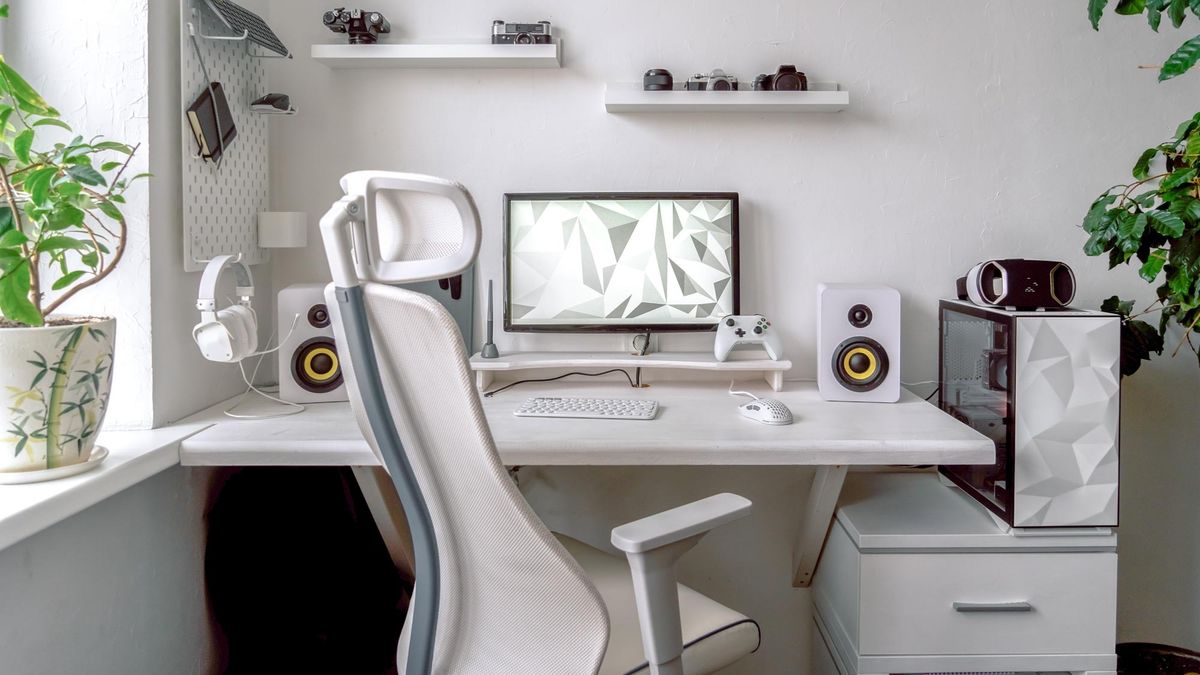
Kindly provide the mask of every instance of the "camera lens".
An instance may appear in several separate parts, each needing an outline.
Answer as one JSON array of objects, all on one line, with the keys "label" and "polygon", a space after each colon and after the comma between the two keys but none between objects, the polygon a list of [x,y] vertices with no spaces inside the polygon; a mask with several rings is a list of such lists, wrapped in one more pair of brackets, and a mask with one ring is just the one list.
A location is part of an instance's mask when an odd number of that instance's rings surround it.
[{"label": "camera lens", "polygon": [[382,23],[382,18],[381,14],[377,13],[371,13],[368,17],[368,23],[374,25],[378,25]]},{"label": "camera lens", "polygon": [[531,35],[527,33],[520,33],[516,36],[515,43],[518,44],[533,44],[533,39]]},{"label": "camera lens", "polygon": [[801,89],[800,84],[800,80],[798,76],[792,73],[783,73],[776,75],[773,84],[773,88],[778,91],[798,91]]},{"label": "camera lens", "polygon": [[715,91],[727,91],[731,90],[731,83],[726,79],[719,79],[712,82],[711,89]]},{"label": "camera lens", "polygon": [[323,23],[327,25],[334,23],[337,19],[337,13],[333,11],[326,11],[323,15]]}]

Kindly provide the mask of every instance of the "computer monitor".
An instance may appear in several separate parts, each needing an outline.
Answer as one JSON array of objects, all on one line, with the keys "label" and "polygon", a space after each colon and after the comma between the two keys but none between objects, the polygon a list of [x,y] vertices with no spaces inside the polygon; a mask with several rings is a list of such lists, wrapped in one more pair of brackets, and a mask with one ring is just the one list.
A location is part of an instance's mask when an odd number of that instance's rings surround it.
[{"label": "computer monitor", "polygon": [[522,332],[648,332],[713,330],[723,316],[740,313],[738,193],[543,193],[504,195],[505,270],[504,330]]}]

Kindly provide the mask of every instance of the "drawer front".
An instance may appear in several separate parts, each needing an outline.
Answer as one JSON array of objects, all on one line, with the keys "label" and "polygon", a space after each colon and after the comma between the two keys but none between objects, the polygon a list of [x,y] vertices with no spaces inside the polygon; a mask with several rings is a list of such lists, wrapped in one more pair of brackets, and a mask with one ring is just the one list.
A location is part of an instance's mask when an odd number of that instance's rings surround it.
[{"label": "drawer front", "polygon": [[1111,553],[932,553],[928,554],[865,554],[862,561],[860,655],[938,654],[1112,654],[1115,640],[1117,554]]}]

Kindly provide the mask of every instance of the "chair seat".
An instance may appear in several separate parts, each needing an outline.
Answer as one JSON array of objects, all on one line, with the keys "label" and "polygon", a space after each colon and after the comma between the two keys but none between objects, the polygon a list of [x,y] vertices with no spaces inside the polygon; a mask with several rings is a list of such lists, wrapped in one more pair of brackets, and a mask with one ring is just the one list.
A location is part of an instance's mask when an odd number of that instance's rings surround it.
[{"label": "chair seat", "polygon": [[[610,621],[610,638],[600,671],[600,675],[620,675],[649,672],[644,652],[630,569],[625,558],[615,556],[567,536],[555,533],[559,541],[585,570],[606,604]],[[738,612],[724,606],[686,586],[679,584],[680,611],[684,647],[683,662],[686,675],[701,675],[714,672],[734,662],[757,649],[760,642],[760,632],[757,623]]]}]

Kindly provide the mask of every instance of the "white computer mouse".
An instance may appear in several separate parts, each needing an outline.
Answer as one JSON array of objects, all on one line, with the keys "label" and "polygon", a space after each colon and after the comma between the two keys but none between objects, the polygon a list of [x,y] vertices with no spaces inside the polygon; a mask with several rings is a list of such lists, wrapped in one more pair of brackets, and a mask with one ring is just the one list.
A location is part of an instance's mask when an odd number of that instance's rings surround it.
[{"label": "white computer mouse", "polygon": [[771,425],[787,425],[793,422],[792,412],[782,403],[774,399],[760,398],[739,406],[739,410],[743,416],[761,423]]}]

